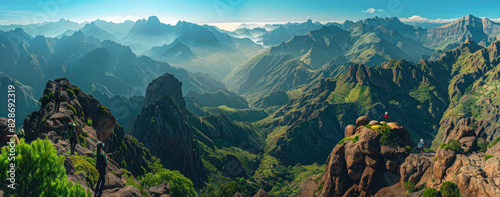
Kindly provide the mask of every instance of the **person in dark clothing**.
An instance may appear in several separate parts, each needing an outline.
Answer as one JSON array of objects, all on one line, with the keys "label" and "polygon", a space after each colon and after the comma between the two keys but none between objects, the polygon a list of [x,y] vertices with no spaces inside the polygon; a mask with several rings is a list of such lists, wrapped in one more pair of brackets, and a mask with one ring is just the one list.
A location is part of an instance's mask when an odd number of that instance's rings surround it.
[{"label": "person in dark clothing", "polygon": [[54,111],[57,112],[59,111],[60,104],[62,96],[61,98],[61,90],[62,92],[61,88],[56,88],[54,96],[55,104],[55,106]]},{"label": "person in dark clothing", "polygon": [[385,118],[386,122],[390,122],[390,119],[388,115],[388,111],[387,113],[386,111],[383,117]]},{"label": "person in dark clothing", "polygon": [[96,158],[96,169],[98,170],[99,174],[99,178],[96,185],[95,196],[95,197],[99,197],[102,196],[104,184],[105,184],[105,180],[107,163],[107,159],[106,155],[102,149],[104,147],[104,143],[103,143],[99,141],[97,144],[97,150],[95,154]]},{"label": "person in dark clothing", "polygon": [[424,153],[424,149],[426,146],[423,139],[422,138],[417,146],[420,150],[422,155]]},{"label": "person in dark clothing", "polygon": [[68,137],[70,141],[71,155],[73,155],[77,142],[76,132],[76,128],[74,124],[73,123],[69,123],[68,125],[67,136]]}]

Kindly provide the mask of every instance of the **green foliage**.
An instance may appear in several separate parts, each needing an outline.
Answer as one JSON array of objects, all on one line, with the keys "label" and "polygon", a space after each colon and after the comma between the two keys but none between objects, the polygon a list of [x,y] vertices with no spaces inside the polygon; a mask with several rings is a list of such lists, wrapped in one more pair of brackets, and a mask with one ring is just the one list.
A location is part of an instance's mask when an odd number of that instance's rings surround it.
[{"label": "green foliage", "polygon": [[435,181],[434,177],[431,181],[434,182],[435,182]]},{"label": "green foliage", "polygon": [[204,107],[203,110],[209,113],[214,115],[219,114],[225,114],[231,118],[232,119],[237,121],[248,122],[252,122],[264,119],[269,115],[266,113],[261,109],[248,108],[244,109],[238,109],[232,108],[222,105],[218,107]]},{"label": "green foliage", "polygon": [[489,154],[488,154],[484,155],[484,157],[485,161],[493,157],[493,155]]},{"label": "green foliage", "polygon": [[54,94],[55,93],[51,92],[47,94],[44,94],[39,100],[42,104],[42,106],[48,103],[53,99],[54,99]]},{"label": "green foliage", "polygon": [[100,106],[99,104],[99,107],[101,115],[103,115],[107,113],[107,109],[106,106],[105,106],[101,104]]},{"label": "green foliage", "polygon": [[211,185],[200,190],[200,196],[205,197],[230,197],[234,195],[234,194],[238,192],[242,192],[242,190],[236,181],[230,181],[229,183],[221,185],[216,189]]},{"label": "green foliage", "polygon": [[75,92],[71,89],[70,90],[69,88],[65,90],[67,91],[69,96],[72,98],[74,98]]},{"label": "green foliage", "polygon": [[405,148],[408,153],[411,151],[412,151],[413,147],[410,145],[406,145]]},{"label": "green foliage", "polygon": [[76,110],[71,104],[67,104],[66,107],[73,111],[73,112],[75,115],[76,116],[77,115],[77,111]]},{"label": "green foliage", "polygon": [[407,192],[412,193],[414,191],[415,187],[415,183],[414,183],[409,180],[404,182],[405,191],[409,191]]},{"label": "green foliage", "polygon": [[484,142],[478,141],[477,144],[477,152],[485,152],[487,150],[488,144]]},{"label": "green foliage", "polygon": [[439,190],[440,190],[442,197],[457,197],[461,196],[457,185],[453,182],[449,181],[446,181],[441,185]]},{"label": "green foliage", "polygon": [[81,145],[83,147],[88,148],[87,146],[87,142],[85,137],[83,135],[79,135],[77,139],[79,145]]},{"label": "green foliage", "polygon": [[442,143],[440,146],[441,149],[445,149],[446,150],[450,149],[458,153],[462,153],[463,151],[463,149],[461,147],[461,143],[457,140],[451,140],[446,144],[447,143]]},{"label": "green foliage", "polygon": [[388,124],[383,124],[380,129],[379,131],[382,135],[379,141],[381,145],[388,145],[392,143],[396,140],[392,135],[392,132],[390,130],[390,126],[386,125]]},{"label": "green foliage", "polygon": [[74,166],[76,174],[83,173],[87,181],[92,185],[94,185],[97,181],[99,177],[99,173],[95,167],[95,163],[96,163],[95,159],[84,156],[71,155],[69,158],[72,162]]},{"label": "green foliage", "polygon": [[120,162],[120,166],[123,168],[126,168],[127,164],[125,160],[123,160]]},{"label": "green foliage", "polygon": [[359,134],[358,134],[354,136],[352,140],[352,143],[356,143],[359,139]]},{"label": "green foliage", "polygon": [[344,144],[347,140],[351,140],[352,136],[348,136],[350,137],[347,137],[339,141],[337,144],[340,145]]},{"label": "green foliage", "polygon": [[167,169],[162,169],[156,172],[152,172],[148,173],[141,177],[140,184],[149,187],[155,186],[160,184],[164,182],[168,182],[171,187],[170,194],[173,196],[181,196],[192,197],[197,195],[193,187],[192,181],[185,177],[178,171],[171,171]]},{"label": "green foliage", "polygon": [[127,172],[122,174],[126,177],[126,181],[125,185],[133,186],[134,187],[138,189],[142,196],[147,196],[149,195],[148,191],[144,189],[144,188],[140,183],[136,182],[136,181],[133,175],[132,176],[128,176]]},{"label": "green foliage", "polygon": [[421,196],[422,197],[438,197],[439,192],[438,191],[437,189],[431,188],[426,188]]},{"label": "green foliage", "polygon": [[[12,195],[19,196],[86,196],[91,197],[90,189],[86,191],[79,183],[74,184],[67,180],[66,171],[64,167],[64,162],[65,158],[61,155],[57,156],[57,151],[49,141],[38,139],[29,144],[26,143],[24,139],[21,139],[19,144],[16,145],[15,156],[15,161],[16,165],[14,169],[15,171],[16,184],[13,186],[17,189],[13,190],[7,187],[10,182],[6,180],[8,175],[7,170],[0,173],[0,190],[4,191],[6,196]],[[0,157],[0,169],[6,169],[10,169],[9,157],[7,147],[2,147]]]},{"label": "green foliage", "polygon": [[500,136],[498,137],[489,144],[488,147],[489,148],[493,147],[494,145],[500,141]]},{"label": "green foliage", "polygon": [[78,95],[81,91],[81,89],[77,87],[75,87],[74,90],[75,95]]},{"label": "green foliage", "polygon": [[93,122],[91,118],[90,117],[87,121],[87,125],[90,126],[92,126]]}]

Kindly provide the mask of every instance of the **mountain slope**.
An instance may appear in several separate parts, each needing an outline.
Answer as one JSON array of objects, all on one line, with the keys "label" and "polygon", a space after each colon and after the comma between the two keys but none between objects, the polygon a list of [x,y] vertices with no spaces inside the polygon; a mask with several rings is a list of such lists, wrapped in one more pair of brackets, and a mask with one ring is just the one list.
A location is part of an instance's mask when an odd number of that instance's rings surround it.
[{"label": "mountain slope", "polygon": [[118,38],[112,34],[104,30],[99,27],[93,22],[92,22],[88,24],[87,24],[79,30],[83,32],[85,36],[92,36],[101,40],[102,41],[106,40],[110,40],[114,41],[118,40]]}]

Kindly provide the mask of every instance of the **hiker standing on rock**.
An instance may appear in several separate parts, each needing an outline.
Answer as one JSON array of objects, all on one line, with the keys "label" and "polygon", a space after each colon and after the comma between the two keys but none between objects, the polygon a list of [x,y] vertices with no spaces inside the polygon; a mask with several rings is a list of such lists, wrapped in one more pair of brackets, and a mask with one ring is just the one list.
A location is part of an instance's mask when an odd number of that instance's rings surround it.
[{"label": "hiker standing on rock", "polygon": [[386,122],[390,122],[390,119],[388,115],[388,111],[387,113],[386,111],[383,117],[385,118]]},{"label": "hiker standing on rock", "polygon": [[423,139],[422,138],[417,146],[420,150],[422,155],[424,153],[424,149],[426,146]]},{"label": "hiker standing on rock", "polygon": [[75,148],[77,143],[76,132],[76,128],[74,124],[73,123],[69,123],[68,125],[67,136],[68,137],[70,141],[71,155],[75,154],[74,153]]},{"label": "hiker standing on rock", "polygon": [[97,150],[95,154],[96,158],[96,169],[98,170],[99,174],[99,178],[96,185],[95,196],[95,197],[99,197],[102,196],[104,184],[105,184],[105,180],[107,163],[107,158],[103,150],[102,149],[104,145],[105,144],[100,141],[97,144]]},{"label": "hiker standing on rock", "polygon": [[59,112],[59,110],[61,99],[61,90],[62,92],[61,88],[56,88],[54,96],[55,104],[54,112],[55,110],[55,112]]}]

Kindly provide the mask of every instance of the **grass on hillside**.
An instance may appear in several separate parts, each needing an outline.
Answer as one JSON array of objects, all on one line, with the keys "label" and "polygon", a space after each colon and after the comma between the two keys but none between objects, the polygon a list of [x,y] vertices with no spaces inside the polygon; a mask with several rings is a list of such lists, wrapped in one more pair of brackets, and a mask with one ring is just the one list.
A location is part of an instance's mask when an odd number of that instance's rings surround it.
[{"label": "grass on hillside", "polygon": [[246,122],[254,122],[265,118],[269,115],[266,113],[261,109],[248,108],[244,109],[237,109],[228,107],[224,105],[222,105],[218,107],[205,107],[202,109],[212,115],[224,113],[225,114],[234,120]]}]

